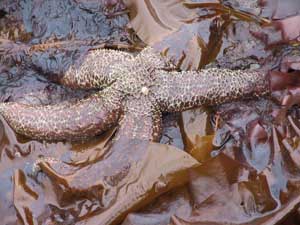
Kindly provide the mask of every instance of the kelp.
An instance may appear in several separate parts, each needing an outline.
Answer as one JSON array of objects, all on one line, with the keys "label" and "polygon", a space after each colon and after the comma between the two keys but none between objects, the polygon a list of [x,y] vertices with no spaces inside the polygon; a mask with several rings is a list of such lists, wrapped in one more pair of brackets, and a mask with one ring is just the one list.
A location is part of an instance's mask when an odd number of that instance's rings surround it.
[{"label": "kelp", "polygon": [[262,0],[258,1],[262,9],[262,16],[272,19],[278,20],[279,19],[283,19],[292,16],[294,16],[300,13],[300,6],[298,1],[296,0]]},{"label": "kelp", "polygon": [[[213,19],[205,21],[201,23],[195,23],[182,26],[178,31],[168,36],[160,42],[154,45],[154,48],[161,52],[163,56],[167,57],[175,66],[183,70],[196,70],[202,68],[206,65],[214,60],[218,55],[223,44],[223,36],[230,22],[229,18],[213,18]],[[211,30],[210,35],[206,37],[203,37],[203,30]]]},{"label": "kelp", "polygon": [[[55,60],[66,60],[65,56],[71,54],[78,57],[86,51],[106,47],[137,51],[142,45],[131,37],[132,33],[123,26],[130,20],[135,22],[130,24],[144,42],[151,44],[182,69],[198,69],[207,65],[237,69],[257,69],[272,70],[269,74],[272,87],[272,95],[264,99],[255,99],[231,103],[211,108],[190,110],[176,115],[164,115],[164,129],[161,144],[144,142],[124,143],[119,147],[111,142],[116,128],[100,136],[82,143],[44,143],[26,139],[15,134],[1,117],[0,126],[0,214],[4,224],[110,224],[136,225],[220,224],[280,224],[285,217],[290,216],[283,224],[300,223],[294,213],[299,205],[299,177],[300,173],[299,138],[300,133],[299,110],[299,55],[297,35],[298,1],[260,1],[264,8],[245,9],[242,2],[229,1],[181,1],[124,1],[125,5],[116,0],[102,1],[58,1],[53,5],[48,1],[4,1],[0,2],[1,51],[0,82],[0,101],[15,101],[32,104],[50,104],[63,101],[70,101],[87,96],[90,92],[69,90],[49,81],[28,66],[25,57],[33,57],[47,67],[55,67]],[[121,159],[119,164],[112,156],[112,151]]]},{"label": "kelp", "polygon": [[300,30],[299,26],[300,22],[300,16],[296,16],[292,17],[280,20],[279,21],[275,21],[274,24],[275,25],[277,29],[281,30],[282,36],[282,41],[285,42],[296,43],[300,43]]},{"label": "kelp", "polygon": [[[270,21],[259,16],[224,5],[217,1],[204,1],[199,3],[187,1],[167,1],[163,3],[158,3],[154,1],[138,1],[133,0],[124,2],[130,11],[130,25],[145,43],[152,45],[166,57],[170,59],[178,68],[185,70],[193,70],[202,68],[216,59],[219,53],[223,51],[223,45],[226,41],[226,34],[230,26],[234,26],[235,20],[240,20],[264,25],[269,25]],[[169,5],[173,6],[168,9],[164,8]],[[169,10],[172,11],[167,14],[165,13]],[[176,18],[177,23],[173,23]],[[168,15],[167,20],[165,15]]]},{"label": "kelp", "polygon": [[184,1],[178,0],[163,1],[153,0],[142,1],[130,0],[125,0],[124,2],[125,6],[129,9],[130,25],[141,39],[148,44],[152,44],[161,40],[170,34],[179,29],[181,25],[185,23],[190,21],[194,16],[194,12],[183,6]]}]

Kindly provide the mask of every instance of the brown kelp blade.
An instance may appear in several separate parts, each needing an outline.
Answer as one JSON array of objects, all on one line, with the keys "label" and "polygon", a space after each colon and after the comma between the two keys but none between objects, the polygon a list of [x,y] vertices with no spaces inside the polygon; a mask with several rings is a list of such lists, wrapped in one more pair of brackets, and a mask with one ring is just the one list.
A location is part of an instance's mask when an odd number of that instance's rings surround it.
[{"label": "brown kelp blade", "polygon": [[[61,162],[57,164],[55,161],[49,162],[45,161],[40,163],[42,170],[51,177],[52,182],[59,182],[60,193],[64,192],[66,194],[61,198],[70,200],[77,197],[87,195],[91,198],[92,193],[99,193],[97,201],[101,202],[103,207],[97,211],[89,212],[95,216],[90,217],[83,216],[77,224],[89,224],[109,225],[118,224],[128,213],[138,209],[151,201],[163,193],[177,186],[184,185],[188,180],[188,170],[199,165],[197,161],[189,155],[183,151],[171,146],[155,143],[139,142],[130,145],[122,144],[125,148],[120,147],[120,143],[116,144],[116,148],[112,147],[113,153],[106,158],[92,165],[77,170]],[[79,174],[84,173],[84,170],[90,171],[87,175],[78,177],[80,179],[74,179]],[[110,163],[104,163],[109,161],[113,154],[119,155],[119,161],[114,157]],[[61,189],[63,186],[77,188],[77,190],[71,188]],[[105,176],[100,175],[102,170],[106,170]],[[122,161],[121,158],[129,158],[131,159]],[[113,166],[114,163],[118,163],[118,166]],[[69,196],[73,191],[73,197]],[[101,167],[102,163],[106,168]]]}]

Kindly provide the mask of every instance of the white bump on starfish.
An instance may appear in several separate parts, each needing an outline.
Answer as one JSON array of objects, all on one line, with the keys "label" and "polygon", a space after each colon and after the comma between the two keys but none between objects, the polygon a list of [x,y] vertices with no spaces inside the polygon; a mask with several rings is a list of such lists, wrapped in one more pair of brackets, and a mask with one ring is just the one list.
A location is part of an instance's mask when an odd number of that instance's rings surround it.
[{"label": "white bump on starfish", "polygon": [[144,87],[141,88],[141,92],[145,95],[148,95],[149,93],[149,89],[148,88],[144,86]]}]

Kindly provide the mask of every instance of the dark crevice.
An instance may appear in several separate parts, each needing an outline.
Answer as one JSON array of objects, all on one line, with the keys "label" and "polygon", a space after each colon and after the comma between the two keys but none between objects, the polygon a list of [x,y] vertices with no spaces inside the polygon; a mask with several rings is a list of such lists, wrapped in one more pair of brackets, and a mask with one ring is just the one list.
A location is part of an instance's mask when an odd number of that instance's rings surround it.
[{"label": "dark crevice", "polygon": [[7,12],[3,11],[5,10],[0,9],[0,19],[6,16]]}]

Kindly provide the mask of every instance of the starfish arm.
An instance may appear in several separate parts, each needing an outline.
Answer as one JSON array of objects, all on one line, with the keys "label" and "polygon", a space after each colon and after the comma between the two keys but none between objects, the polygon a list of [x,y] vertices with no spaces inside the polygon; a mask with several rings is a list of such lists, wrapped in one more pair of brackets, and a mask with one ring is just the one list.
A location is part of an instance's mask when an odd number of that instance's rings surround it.
[{"label": "starfish arm", "polygon": [[0,113],[13,129],[18,133],[34,139],[49,140],[66,140],[81,139],[90,137],[100,133],[110,128],[111,126],[116,125],[121,112],[121,96],[114,90],[105,90],[87,98],[74,103],[64,103],[55,105],[41,106],[32,106],[19,103],[0,103]]},{"label": "starfish arm", "polygon": [[146,47],[137,55],[135,59],[136,63],[142,67],[146,68],[146,70],[152,70],[153,68],[157,69],[161,69],[168,68],[168,69],[175,68],[175,67],[168,59],[164,57],[157,51],[154,48],[150,47]]},{"label": "starfish arm", "polygon": [[[73,88],[88,89],[97,88],[108,85],[113,82],[116,78],[116,71],[118,71],[119,67],[123,65],[131,64],[133,60],[133,56],[130,54],[125,52],[114,50],[100,49],[102,50],[96,50],[90,51],[75,60],[74,64],[70,65],[69,66],[70,62],[66,62],[67,60],[62,59],[61,60],[62,56],[56,55],[45,57],[47,62],[41,61],[38,53],[32,61],[33,67],[39,71],[51,80],[66,86]],[[72,56],[69,57],[75,57],[74,55]],[[56,66],[51,66],[54,64]]]},{"label": "starfish arm", "polygon": [[161,113],[151,102],[141,99],[138,101],[128,101],[125,108],[124,113],[119,123],[120,127],[116,136],[117,139],[121,138],[136,139],[150,141],[156,141],[160,140],[162,128]]},{"label": "starfish arm", "polygon": [[240,99],[255,96],[262,96],[269,93],[269,84],[268,80],[264,74],[256,71],[244,71],[238,70],[218,69],[212,68],[214,69],[205,69],[198,72],[194,71],[178,72],[168,72],[160,70],[157,71],[157,80],[158,86],[155,94],[156,98],[159,103],[162,110],[170,112],[175,111],[180,111],[194,107],[214,105],[221,104],[226,102]]}]

